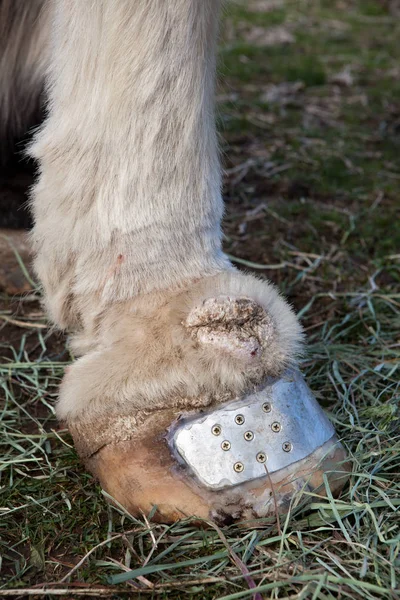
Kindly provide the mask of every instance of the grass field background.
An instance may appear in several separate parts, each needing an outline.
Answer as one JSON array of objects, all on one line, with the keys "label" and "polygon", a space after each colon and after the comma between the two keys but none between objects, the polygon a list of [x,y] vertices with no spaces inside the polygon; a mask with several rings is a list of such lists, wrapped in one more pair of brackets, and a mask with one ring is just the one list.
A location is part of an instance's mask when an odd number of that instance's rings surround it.
[{"label": "grass field background", "polygon": [[108,504],[100,489],[78,461],[68,432],[57,427],[53,408],[63,370],[71,358],[62,335],[49,332],[35,292],[20,298],[1,297],[0,392],[0,596],[31,597],[189,598],[231,600],[238,598],[311,600],[400,598],[400,438],[399,415],[400,301],[400,220],[400,4],[390,0],[251,0],[229,4],[224,11],[220,51],[217,111],[225,171],[225,249],[236,265],[273,280],[299,312],[308,337],[308,352],[301,367],[348,449],[354,469],[349,486],[339,499],[318,497],[304,510],[295,499],[291,513],[278,523],[276,517],[222,529],[194,527],[190,519],[171,526],[153,525],[150,514],[139,521]]}]

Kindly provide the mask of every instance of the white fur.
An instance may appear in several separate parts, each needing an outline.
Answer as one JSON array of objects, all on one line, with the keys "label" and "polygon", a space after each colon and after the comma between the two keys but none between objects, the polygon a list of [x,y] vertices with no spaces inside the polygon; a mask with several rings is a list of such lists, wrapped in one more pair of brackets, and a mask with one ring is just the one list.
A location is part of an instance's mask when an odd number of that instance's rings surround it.
[{"label": "white fur", "polygon": [[[57,412],[59,419],[70,421],[79,418],[94,420],[114,415],[135,414],[135,410],[153,410],[170,406],[194,407],[228,399],[242,392],[250,386],[260,384],[268,374],[277,376],[294,360],[301,349],[301,329],[293,312],[271,284],[237,272],[226,272],[200,281],[180,293],[161,292],[115,304],[100,316],[90,341],[90,350],[69,368],[62,385]],[[254,299],[273,320],[274,332],[263,349],[262,355],[255,358],[253,364],[240,354],[222,351],[217,339],[214,349],[209,343],[205,345],[191,336],[186,324],[189,315],[207,299],[220,296],[226,301],[227,313],[232,300],[243,297]],[[239,311],[237,319],[240,324],[242,319]],[[88,337],[84,335],[84,342],[88,343]],[[249,330],[258,328],[256,323]],[[220,333],[216,330],[216,339]],[[232,320],[228,324],[232,328]]]},{"label": "white fur", "polygon": [[213,113],[215,43],[219,2],[215,0],[53,0],[52,54],[48,80],[49,116],[30,153],[40,160],[40,177],[33,191],[35,267],[45,289],[50,316],[61,327],[78,327],[82,317],[84,297],[90,294],[102,304],[178,285],[183,281],[213,274],[230,265],[221,251],[220,222],[223,210],[220,191],[220,174]]},{"label": "white fur", "polygon": [[[223,210],[213,108],[216,36],[219,7],[218,0],[49,0],[51,30],[48,76],[48,118],[30,150],[40,163],[40,175],[31,196],[35,222],[32,238],[35,252],[35,268],[43,284],[49,315],[58,326],[73,331],[73,348],[83,356],[70,367],[61,386],[58,417],[70,423],[77,419],[89,422],[105,416],[112,419],[138,410],[153,410],[170,406],[196,407],[227,399],[261,382],[267,375],[278,375],[296,357],[302,332],[290,308],[270,284],[236,272],[222,252],[220,224]],[[212,315],[213,309],[221,312],[217,320]],[[200,321],[203,329],[194,331]]]}]

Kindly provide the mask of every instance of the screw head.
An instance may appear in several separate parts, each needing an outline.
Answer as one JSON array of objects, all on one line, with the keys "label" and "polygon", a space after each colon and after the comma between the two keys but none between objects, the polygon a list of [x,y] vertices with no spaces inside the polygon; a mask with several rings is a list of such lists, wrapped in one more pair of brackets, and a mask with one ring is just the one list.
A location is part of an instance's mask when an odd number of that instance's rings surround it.
[{"label": "screw head", "polygon": [[288,441],[283,443],[282,448],[284,452],[290,452],[292,450],[292,446],[291,442]]},{"label": "screw head", "polygon": [[247,441],[252,441],[254,439],[254,435],[252,431],[246,431],[244,434],[244,439]]},{"label": "screw head", "polygon": [[272,408],[270,403],[268,402],[264,402],[262,406],[263,411],[267,413],[271,412]]},{"label": "screw head", "polygon": [[239,414],[235,416],[235,420],[236,424],[240,425],[244,424],[245,420],[245,417],[241,414]]},{"label": "screw head", "polygon": [[273,422],[271,426],[272,431],[276,432],[276,433],[280,431],[281,429],[281,424],[278,422]]},{"label": "screw head", "polygon": [[229,451],[231,447],[231,443],[227,440],[224,440],[221,444],[221,446],[222,450],[227,451]]},{"label": "screw head", "polygon": [[236,462],[233,467],[235,472],[240,473],[244,471],[244,467],[243,463],[239,462]]},{"label": "screw head", "polygon": [[219,424],[215,424],[212,428],[211,430],[213,435],[218,436],[221,434],[222,429],[220,425]]},{"label": "screw head", "polygon": [[256,460],[260,463],[262,463],[266,462],[267,458],[266,454],[263,452],[259,452],[256,456]]}]

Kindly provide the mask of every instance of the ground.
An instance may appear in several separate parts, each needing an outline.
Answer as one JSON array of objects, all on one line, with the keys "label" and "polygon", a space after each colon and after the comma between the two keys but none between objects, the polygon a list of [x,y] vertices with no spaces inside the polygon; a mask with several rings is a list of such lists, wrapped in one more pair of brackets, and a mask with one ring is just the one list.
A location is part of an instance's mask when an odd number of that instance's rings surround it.
[{"label": "ground", "polygon": [[294,504],[290,514],[278,522],[276,518],[225,528],[196,528],[189,519],[171,526],[153,525],[150,514],[138,520],[108,505],[100,489],[79,462],[67,432],[56,425],[53,408],[62,371],[71,359],[63,335],[49,332],[35,291],[21,297],[1,296],[0,327],[1,448],[0,597],[14,592],[15,597],[81,597],[206,598],[224,600],[240,598],[352,599],[399,598],[400,542],[399,532],[400,474],[399,395],[400,318],[400,249],[399,204],[400,180],[400,67],[398,56],[400,27],[398,2],[387,0],[250,0],[228,6],[224,14],[219,71],[224,77],[218,89],[218,118],[225,169],[225,248],[236,264],[274,281],[298,311],[308,336],[308,352],[301,365],[307,379],[331,418],[351,457],[354,474],[340,499],[317,497],[306,510]]}]

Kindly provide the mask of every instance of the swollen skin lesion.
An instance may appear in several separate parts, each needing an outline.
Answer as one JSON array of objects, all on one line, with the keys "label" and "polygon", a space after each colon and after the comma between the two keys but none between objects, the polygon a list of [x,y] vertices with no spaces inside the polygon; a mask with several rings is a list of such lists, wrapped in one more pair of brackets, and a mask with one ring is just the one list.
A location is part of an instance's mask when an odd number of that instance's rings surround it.
[{"label": "swollen skin lesion", "polygon": [[191,337],[200,344],[211,345],[220,350],[236,357],[251,361],[261,357],[264,350],[275,334],[275,327],[272,317],[254,300],[245,297],[233,298],[222,296],[205,300],[202,305],[193,309],[188,316],[185,325],[189,329]]}]

